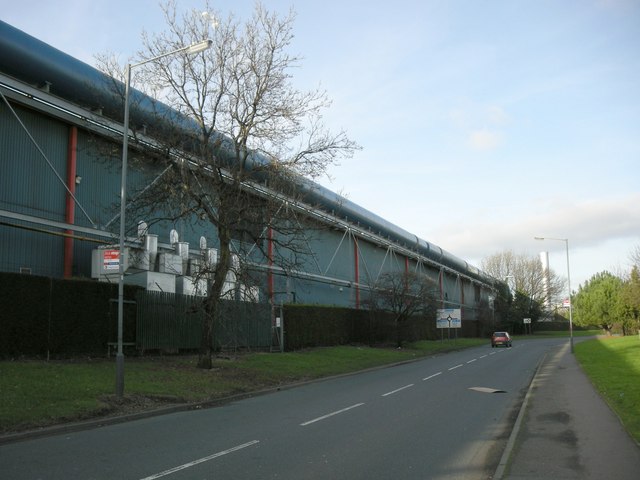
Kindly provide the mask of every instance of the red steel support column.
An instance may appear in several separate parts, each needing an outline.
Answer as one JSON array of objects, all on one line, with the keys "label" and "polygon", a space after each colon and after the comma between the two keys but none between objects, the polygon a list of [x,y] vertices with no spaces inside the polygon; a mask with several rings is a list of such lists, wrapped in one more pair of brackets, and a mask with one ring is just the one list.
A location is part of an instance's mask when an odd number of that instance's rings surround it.
[{"label": "red steel support column", "polygon": [[[67,185],[71,194],[75,195],[77,167],[77,127],[71,126],[69,132],[67,162]],[[73,238],[69,237],[65,237],[64,242],[64,277],[69,279],[72,275],[73,269]],[[66,197],[65,218],[65,222],[69,224],[74,224],[75,214],[75,202],[71,195],[67,192]],[[65,232],[70,235],[74,233],[70,229]]]},{"label": "red steel support column", "polygon": [[443,270],[441,267],[439,274],[439,275],[440,296],[442,308],[445,308],[444,296],[443,279],[444,273],[443,275]]},{"label": "red steel support column", "polygon": [[459,275],[461,294],[461,300],[460,304],[461,316],[462,318],[462,314],[464,303],[464,285],[463,283],[464,281]]},{"label": "red steel support column", "polygon": [[355,262],[354,267],[355,289],[355,308],[358,309],[360,308],[360,301],[359,278],[359,250],[357,238],[354,237],[354,252]]}]

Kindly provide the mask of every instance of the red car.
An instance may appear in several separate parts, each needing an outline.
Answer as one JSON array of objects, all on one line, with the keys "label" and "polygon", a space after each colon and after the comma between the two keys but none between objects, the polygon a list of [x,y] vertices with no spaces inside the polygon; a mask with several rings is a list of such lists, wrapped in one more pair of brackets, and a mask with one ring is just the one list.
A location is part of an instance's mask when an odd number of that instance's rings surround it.
[{"label": "red car", "polygon": [[502,345],[506,347],[512,347],[512,341],[510,335],[506,332],[494,332],[491,339],[491,344],[492,348]]}]

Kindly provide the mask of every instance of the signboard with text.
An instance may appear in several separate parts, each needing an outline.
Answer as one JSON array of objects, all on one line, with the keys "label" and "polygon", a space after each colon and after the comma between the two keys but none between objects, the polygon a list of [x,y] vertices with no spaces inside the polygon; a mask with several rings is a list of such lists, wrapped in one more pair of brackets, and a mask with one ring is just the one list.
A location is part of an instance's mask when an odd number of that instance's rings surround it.
[{"label": "signboard with text", "polygon": [[461,328],[461,309],[438,309],[437,312],[436,322],[437,328]]},{"label": "signboard with text", "polygon": [[109,250],[105,250],[104,253],[103,266],[104,270],[119,270],[119,260],[120,256],[119,254],[119,250],[115,249],[111,249]]}]

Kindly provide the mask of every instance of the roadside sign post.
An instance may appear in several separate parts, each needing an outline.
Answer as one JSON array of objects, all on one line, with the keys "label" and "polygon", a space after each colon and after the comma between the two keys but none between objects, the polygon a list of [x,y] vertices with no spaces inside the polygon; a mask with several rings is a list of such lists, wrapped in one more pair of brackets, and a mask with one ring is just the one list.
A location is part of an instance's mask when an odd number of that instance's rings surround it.
[{"label": "roadside sign post", "polygon": [[[451,328],[456,329],[461,328],[461,309],[437,309],[436,325],[438,329],[445,329],[446,328],[448,332],[448,339],[450,339]],[[441,330],[441,342],[443,339],[443,331]],[[455,330],[456,336],[457,339],[457,330]]]}]

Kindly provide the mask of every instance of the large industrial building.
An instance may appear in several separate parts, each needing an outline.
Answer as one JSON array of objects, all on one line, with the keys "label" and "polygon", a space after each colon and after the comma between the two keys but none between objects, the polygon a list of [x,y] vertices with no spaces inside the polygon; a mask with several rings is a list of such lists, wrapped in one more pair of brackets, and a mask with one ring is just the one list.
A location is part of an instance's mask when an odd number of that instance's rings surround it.
[{"label": "large industrial building", "polygon": [[[118,259],[119,202],[121,182],[122,102],[107,94],[106,87],[112,80],[94,68],[0,21],[0,270],[61,278],[84,277],[102,281],[117,281]],[[463,320],[477,320],[482,307],[488,307],[499,282],[436,245],[417,237],[342,197],[318,185],[308,191],[308,203],[300,206],[317,223],[324,224],[328,228],[316,230],[308,242],[313,254],[303,269],[285,272],[265,263],[254,267],[264,272],[262,285],[240,285],[232,275],[228,280],[230,287],[242,292],[242,299],[275,303],[290,302],[334,305],[361,308],[369,291],[383,273],[413,271],[428,275],[438,286],[442,308],[462,308]],[[211,226],[161,222],[137,233],[146,219],[128,216],[126,243],[130,250],[126,263],[125,282],[141,285],[147,288],[186,294],[201,294],[203,288],[196,279],[198,265],[216,258],[216,233]],[[135,166],[129,174],[136,177]]]}]

